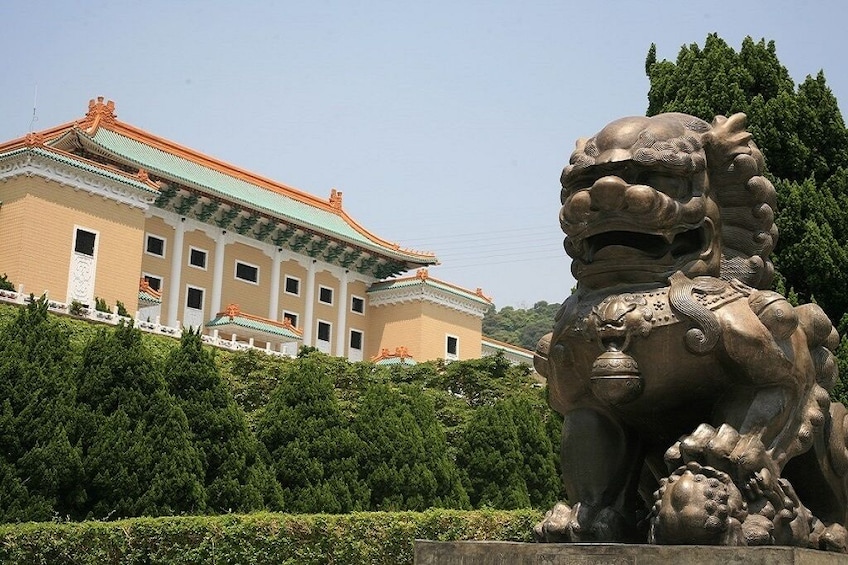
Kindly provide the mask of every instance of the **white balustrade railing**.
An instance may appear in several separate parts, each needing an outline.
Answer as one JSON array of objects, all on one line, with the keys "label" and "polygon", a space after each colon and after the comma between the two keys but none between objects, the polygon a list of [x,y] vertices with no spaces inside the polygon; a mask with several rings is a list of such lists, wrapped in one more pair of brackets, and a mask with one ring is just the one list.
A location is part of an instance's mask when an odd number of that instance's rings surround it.
[{"label": "white balustrade railing", "polygon": [[[146,332],[177,338],[181,336],[182,331],[179,320],[175,328],[161,324],[158,316],[154,322],[117,315],[117,307],[114,312],[106,312],[75,304],[69,304],[53,300],[48,298],[48,310],[54,314],[65,315],[85,320],[112,325],[117,325],[122,321],[126,323],[133,322],[136,328]],[[296,357],[296,349],[284,344],[281,351],[272,350],[269,343],[264,348],[255,346],[253,337],[246,341],[239,341],[234,333],[230,339],[220,339],[217,328],[212,335],[202,335],[201,338],[204,343],[217,348],[233,351],[240,351],[253,350],[274,356],[283,357]],[[25,305],[32,301],[32,296],[24,293],[22,287],[17,291],[0,290],[0,303],[19,305]]]}]

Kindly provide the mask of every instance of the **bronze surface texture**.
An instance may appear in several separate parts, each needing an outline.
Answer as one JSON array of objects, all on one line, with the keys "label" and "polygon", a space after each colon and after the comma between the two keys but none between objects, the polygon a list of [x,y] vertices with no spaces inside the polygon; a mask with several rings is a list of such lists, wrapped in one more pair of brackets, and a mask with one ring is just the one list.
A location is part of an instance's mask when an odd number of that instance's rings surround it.
[{"label": "bronze surface texture", "polygon": [[689,115],[672,113],[615,120],[590,139],[581,139],[562,175],[560,220],[578,287],[558,312],[553,331],[540,341],[535,359],[536,369],[548,379],[551,406],[564,417],[561,452],[564,486],[570,503],[558,503],[534,529],[539,541],[753,546],[781,545],[848,552],[848,451],[846,447],[846,408],[828,397],[838,377],[834,354],[839,338],[830,320],[815,303],[793,307],[783,296],[769,290],[774,270],[769,257],[777,238],[774,186],[763,176],[764,159],[747,131],[745,115],[718,116],[710,123]]}]

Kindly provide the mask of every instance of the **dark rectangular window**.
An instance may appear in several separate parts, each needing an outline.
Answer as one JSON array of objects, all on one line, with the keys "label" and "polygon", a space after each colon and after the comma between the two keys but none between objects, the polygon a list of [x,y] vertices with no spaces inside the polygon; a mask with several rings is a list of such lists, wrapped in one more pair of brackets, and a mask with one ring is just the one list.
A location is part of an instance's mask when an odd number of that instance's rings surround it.
[{"label": "dark rectangular window", "polygon": [[364,313],[364,299],[353,295],[351,302],[351,311],[358,313]]},{"label": "dark rectangular window", "polygon": [[190,265],[204,269],[206,268],[207,254],[205,251],[191,247],[190,252],[189,261]]},{"label": "dark rectangular window", "polygon": [[292,277],[286,276],[285,281],[285,292],[291,294],[295,295],[299,295],[299,290],[300,280]]},{"label": "dark rectangular window", "polygon": [[76,253],[78,253],[94,257],[95,242],[96,240],[96,234],[82,229],[77,229],[74,249]]},{"label": "dark rectangular window", "polygon": [[326,287],[321,286],[319,290],[319,301],[326,304],[333,304],[333,289]]},{"label": "dark rectangular window", "polygon": [[453,336],[447,336],[446,349],[448,355],[454,356],[458,355],[458,338]]},{"label": "dark rectangular window", "polygon": [[363,335],[362,332],[355,330],[351,330],[350,335],[350,348],[356,350],[361,350],[362,348]]},{"label": "dark rectangular window", "polygon": [[189,308],[198,309],[202,309],[203,303],[203,290],[198,288],[188,287],[187,291],[187,295],[186,306]]},{"label": "dark rectangular window", "polygon": [[318,341],[330,341],[331,328],[330,324],[325,322],[319,321],[318,324]]},{"label": "dark rectangular window", "polygon": [[150,275],[145,275],[144,278],[152,289],[158,292],[161,290],[162,284],[162,278]]},{"label": "dark rectangular window", "polygon": [[240,262],[236,262],[236,278],[253,283],[258,283],[258,267],[257,267]]},{"label": "dark rectangular window", "polygon": [[165,242],[162,238],[152,235],[147,235],[146,245],[146,249],[147,253],[153,255],[161,257],[164,256],[164,248]]}]

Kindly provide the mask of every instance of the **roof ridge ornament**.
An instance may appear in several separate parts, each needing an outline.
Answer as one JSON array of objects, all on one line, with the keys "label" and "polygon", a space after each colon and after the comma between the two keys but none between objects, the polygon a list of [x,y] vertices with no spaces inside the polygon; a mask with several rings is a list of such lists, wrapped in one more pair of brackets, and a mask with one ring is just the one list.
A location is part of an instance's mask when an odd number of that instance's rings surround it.
[{"label": "roof ridge ornament", "polygon": [[114,125],[117,118],[115,111],[115,102],[110,100],[104,103],[104,96],[100,96],[89,101],[89,108],[84,119],[80,124],[90,135],[94,134],[101,125]]},{"label": "roof ridge ornament", "polygon": [[474,294],[477,296],[482,298],[492,303],[493,299],[491,296],[486,295],[481,287],[477,287]]},{"label": "roof ridge ornament", "polygon": [[341,211],[342,207],[343,193],[332,187],[329,199],[329,204],[333,210]]},{"label": "roof ridge ornament", "polygon": [[26,135],[25,140],[25,144],[29,147],[39,146],[43,146],[45,142],[45,138],[41,133],[37,132],[31,132]]},{"label": "roof ridge ornament", "polygon": [[394,353],[388,347],[381,348],[380,354],[371,358],[371,362],[378,363],[376,362],[394,359],[399,359],[403,364],[407,359],[414,362],[414,358],[410,353],[406,346],[395,347]]}]

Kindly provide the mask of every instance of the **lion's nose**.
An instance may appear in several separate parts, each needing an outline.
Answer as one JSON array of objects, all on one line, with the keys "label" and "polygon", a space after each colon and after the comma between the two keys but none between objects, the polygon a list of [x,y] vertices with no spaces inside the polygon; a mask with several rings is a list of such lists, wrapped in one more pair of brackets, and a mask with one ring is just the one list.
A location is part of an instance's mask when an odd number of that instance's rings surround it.
[{"label": "lion's nose", "polygon": [[594,211],[614,211],[622,208],[624,201],[624,196],[627,189],[628,185],[624,180],[616,176],[611,175],[600,178],[596,181],[589,190],[591,197],[591,209]]}]

